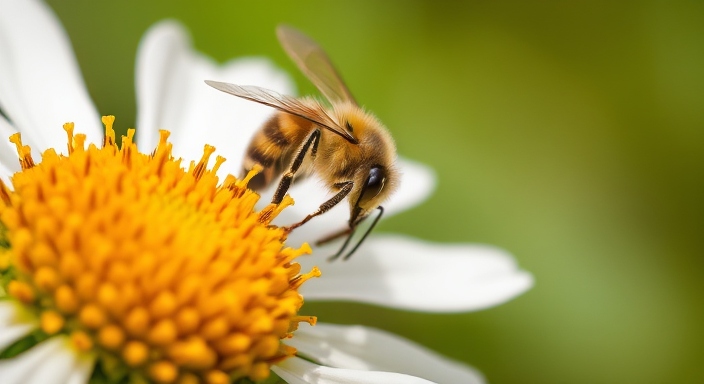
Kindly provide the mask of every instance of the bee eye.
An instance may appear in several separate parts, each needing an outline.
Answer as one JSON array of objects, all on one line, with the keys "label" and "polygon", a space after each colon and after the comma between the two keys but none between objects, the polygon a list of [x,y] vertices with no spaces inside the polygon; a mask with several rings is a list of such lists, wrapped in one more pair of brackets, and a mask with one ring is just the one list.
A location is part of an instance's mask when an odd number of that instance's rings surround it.
[{"label": "bee eye", "polygon": [[382,167],[375,166],[370,169],[368,177],[366,183],[359,201],[360,205],[364,205],[374,198],[383,190],[386,178],[385,173]]}]

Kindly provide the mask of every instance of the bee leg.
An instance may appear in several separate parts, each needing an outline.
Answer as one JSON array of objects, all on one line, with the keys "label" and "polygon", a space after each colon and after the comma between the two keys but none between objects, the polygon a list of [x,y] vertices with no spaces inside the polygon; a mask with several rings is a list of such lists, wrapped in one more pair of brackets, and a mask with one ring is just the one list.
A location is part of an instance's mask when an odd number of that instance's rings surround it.
[{"label": "bee leg", "polygon": [[[330,263],[331,262],[339,258],[342,254],[349,244],[356,231],[357,227],[356,225],[352,227],[351,227],[346,231],[347,237],[342,245],[337,252],[333,255],[328,257],[327,259]],[[342,259],[346,261],[347,258]]]},{"label": "bee leg", "polygon": [[345,228],[329,235],[320,239],[315,242],[316,246],[321,246],[329,243],[342,237],[350,234],[353,229],[352,227],[348,228]]},{"label": "bee leg", "polygon": [[[349,253],[345,256],[344,256],[343,260],[348,260],[357,250],[374,228],[378,222],[381,218],[384,212],[384,208],[382,206],[378,206],[379,213],[370,226],[359,241]],[[352,235],[348,239],[341,249],[335,257],[336,259],[341,254],[343,249],[346,248],[348,242]]]},{"label": "bee leg", "polygon": [[347,181],[347,182],[335,184],[336,187],[340,188],[340,191],[327,201],[320,205],[320,207],[314,212],[305,217],[303,220],[288,227],[284,228],[286,232],[290,232],[294,229],[299,227],[306,223],[313,218],[322,214],[328,211],[336,205],[343,199],[347,196],[352,189],[353,185],[353,181]]},{"label": "bee leg", "polygon": [[[349,234],[345,241],[336,253],[328,258],[328,261],[331,262],[339,258],[343,253],[349,244],[357,229],[359,224],[370,216],[364,216],[355,223],[351,225],[349,229],[338,233],[333,236],[329,236],[323,240],[328,241],[331,239],[337,238],[345,234]],[[348,260],[357,250],[374,228],[380,219],[384,212],[384,208],[382,206],[378,206],[379,213],[364,234],[350,252],[349,252],[343,257],[343,261]],[[320,241],[316,244],[320,245]]]},{"label": "bee leg", "polygon": [[315,156],[320,138],[320,130],[316,129],[311,134],[299,151],[295,157],[288,170],[283,176],[271,201],[272,204],[279,204],[283,199],[290,186],[295,174],[300,167],[310,146],[313,145],[312,151],[312,155]]}]

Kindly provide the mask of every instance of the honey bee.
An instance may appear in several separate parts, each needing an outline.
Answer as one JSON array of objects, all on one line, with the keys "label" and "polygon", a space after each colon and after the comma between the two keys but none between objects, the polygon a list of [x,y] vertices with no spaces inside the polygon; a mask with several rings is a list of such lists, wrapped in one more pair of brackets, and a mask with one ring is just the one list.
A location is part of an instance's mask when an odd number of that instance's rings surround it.
[{"label": "honey bee", "polygon": [[265,189],[274,179],[281,178],[271,203],[280,203],[294,180],[309,174],[316,174],[334,195],[301,221],[286,228],[289,232],[331,209],[346,197],[349,201],[350,215],[347,228],[320,241],[325,242],[347,235],[347,239],[338,252],[329,259],[334,260],[344,252],[359,223],[377,208],[380,212],[359,242],[343,259],[349,258],[364,240],[384,212],[380,204],[390,196],[398,186],[399,174],[396,165],[396,149],[391,135],[378,119],[358,105],[323,49],[309,37],[292,27],[278,26],[277,31],[278,39],[286,52],[299,68],[327,99],[329,107],[310,97],[296,98],[255,86],[246,86],[206,80],[207,84],[221,91],[280,110],[256,132],[245,154],[244,172],[259,164],[264,170],[248,183],[253,190]]}]

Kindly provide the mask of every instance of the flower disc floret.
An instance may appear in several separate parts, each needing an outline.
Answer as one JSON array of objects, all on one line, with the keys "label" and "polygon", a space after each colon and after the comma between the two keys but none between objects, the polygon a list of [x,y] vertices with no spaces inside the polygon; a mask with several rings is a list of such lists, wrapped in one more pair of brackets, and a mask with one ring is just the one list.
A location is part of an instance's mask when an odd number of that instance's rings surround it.
[{"label": "flower disc floret", "polygon": [[285,246],[286,231],[270,224],[279,212],[294,201],[287,197],[280,205],[270,205],[258,213],[254,207],[260,196],[245,187],[256,170],[242,180],[229,176],[220,184],[215,173],[225,159],[218,156],[212,169],[207,163],[215,149],[206,145],[202,159],[182,169],[181,160],[173,158],[167,132],[162,130],[160,142],[152,154],[141,154],[133,141],[134,130],[129,130],[119,147],[116,143],[112,116],[105,116],[106,135],[102,146],[85,145],[85,135],[74,134],[72,122],[64,125],[68,139],[67,156],[48,148],[42,155],[42,161],[35,164],[29,147],[23,145],[19,134],[12,136],[22,169],[12,177],[12,188],[0,183],[0,242],[9,245],[0,252],[0,264],[7,293],[35,313],[44,335],[69,335],[75,348],[98,356],[103,371],[114,379],[126,371],[136,379],[158,382],[225,382],[247,377],[255,381],[268,377],[270,365],[296,352],[280,342],[290,336],[300,320],[314,323],[316,318],[296,316],[304,300],[297,290],[309,278],[321,274],[316,268],[303,275],[294,259],[311,251],[307,244],[296,250]]}]

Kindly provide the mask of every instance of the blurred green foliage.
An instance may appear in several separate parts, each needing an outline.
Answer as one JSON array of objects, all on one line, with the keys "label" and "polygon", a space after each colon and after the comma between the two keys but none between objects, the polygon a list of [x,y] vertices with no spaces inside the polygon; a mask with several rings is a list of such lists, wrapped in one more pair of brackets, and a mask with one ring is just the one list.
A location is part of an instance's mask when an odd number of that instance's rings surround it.
[{"label": "blurred green foliage", "polygon": [[273,28],[282,21],[303,29],[326,47],[358,99],[377,114],[390,127],[402,154],[434,166],[439,175],[439,189],[426,204],[384,222],[380,230],[408,233],[428,240],[491,243],[512,251],[523,268],[535,273],[536,287],[508,304],[482,312],[462,314],[418,314],[353,304],[315,304],[305,308],[327,322],[360,323],[391,330],[480,369],[492,383],[685,383],[704,382],[704,194],[704,3],[699,1],[556,1],[524,2],[350,1],[346,2],[126,1],[49,0],[72,39],[90,91],[101,113],[115,114],[122,130],[135,124],[134,59],[139,37],[153,23],[166,17],[181,20],[191,31],[197,48],[220,61],[243,55],[266,55],[294,75],[303,94],[315,90],[295,69],[276,42]]}]

